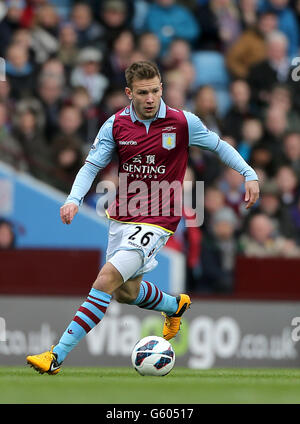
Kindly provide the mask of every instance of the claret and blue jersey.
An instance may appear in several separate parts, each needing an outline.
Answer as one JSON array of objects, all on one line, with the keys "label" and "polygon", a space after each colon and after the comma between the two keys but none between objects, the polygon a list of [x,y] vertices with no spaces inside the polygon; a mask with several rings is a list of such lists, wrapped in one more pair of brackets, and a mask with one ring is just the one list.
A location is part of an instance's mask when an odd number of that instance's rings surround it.
[{"label": "claret and blue jersey", "polygon": [[[151,120],[143,121],[138,118],[132,104],[113,115],[101,127],[84,165],[77,175],[69,197],[66,203],[73,202],[79,205],[90,187],[97,173],[106,167],[112,159],[112,155],[116,151],[119,158],[119,174],[125,174],[129,185],[132,181],[143,181],[149,189],[146,194],[140,194],[149,197],[150,204],[151,186],[153,195],[154,182],[160,183],[165,180],[169,183],[176,181],[182,184],[187,164],[189,146],[194,146],[214,152],[220,157],[221,161],[244,176],[246,181],[257,180],[257,175],[232,146],[220,139],[217,134],[207,129],[200,119],[193,113],[170,108],[161,100],[159,109],[155,117]],[[131,197],[136,196],[136,193],[126,194],[119,190],[115,201],[114,208],[110,207],[108,213],[110,218],[123,222],[142,222],[160,226],[172,232],[176,230],[180,217],[173,214],[175,200],[172,193],[170,200],[171,212],[168,216],[163,215],[164,198],[160,199],[157,214],[142,212],[137,216],[132,216],[128,213],[119,214],[119,207],[124,201],[129,202]],[[110,213],[113,209],[115,213]]]}]

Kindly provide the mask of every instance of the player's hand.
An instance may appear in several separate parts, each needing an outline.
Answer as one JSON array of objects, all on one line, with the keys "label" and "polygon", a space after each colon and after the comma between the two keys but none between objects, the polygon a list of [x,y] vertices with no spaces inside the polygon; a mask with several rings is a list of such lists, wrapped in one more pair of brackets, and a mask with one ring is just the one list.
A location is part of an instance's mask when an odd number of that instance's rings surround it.
[{"label": "player's hand", "polygon": [[245,184],[245,191],[246,189],[245,198],[245,202],[247,202],[246,209],[248,209],[253,206],[259,197],[259,186],[258,181],[254,181],[256,180],[252,181],[247,181]]},{"label": "player's hand", "polygon": [[74,203],[70,203],[63,205],[60,209],[60,215],[61,219],[64,224],[71,224],[72,221],[75,215],[77,214],[78,210],[78,206]]}]

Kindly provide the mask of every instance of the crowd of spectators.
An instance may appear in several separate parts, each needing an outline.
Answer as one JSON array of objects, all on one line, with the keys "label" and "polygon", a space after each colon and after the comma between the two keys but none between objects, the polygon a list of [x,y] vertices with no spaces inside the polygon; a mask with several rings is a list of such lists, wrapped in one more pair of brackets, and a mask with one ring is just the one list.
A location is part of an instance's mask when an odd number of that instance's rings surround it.
[{"label": "crowd of spectators", "polygon": [[[237,253],[252,256],[300,257],[300,66],[300,0],[152,0],[9,0],[0,2],[0,56],[6,60],[6,80],[0,77],[0,160],[67,193],[100,127],[110,115],[129,104],[124,92],[124,69],[136,60],[151,60],[157,63],[161,71],[164,89],[163,98],[169,106],[192,111],[199,116],[206,126],[236,148],[242,156],[256,171],[260,179],[261,199],[251,211],[245,210],[243,178],[233,170],[224,167],[214,154],[191,147],[187,176],[193,181],[199,180],[205,183],[204,210],[204,225],[197,229],[181,225],[168,246],[186,253],[189,288],[198,291],[232,291],[234,265]],[[117,163],[113,162],[98,178],[114,179]],[[95,184],[86,199],[93,205]]]}]

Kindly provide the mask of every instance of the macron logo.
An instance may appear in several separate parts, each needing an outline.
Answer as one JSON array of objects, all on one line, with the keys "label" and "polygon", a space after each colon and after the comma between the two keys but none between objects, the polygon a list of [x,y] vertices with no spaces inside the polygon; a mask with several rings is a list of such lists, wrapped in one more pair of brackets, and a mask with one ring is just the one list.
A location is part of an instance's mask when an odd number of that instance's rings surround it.
[{"label": "macron logo", "polygon": [[137,142],[132,140],[128,141],[119,141],[119,144],[122,145],[137,145]]},{"label": "macron logo", "polygon": [[172,126],[168,126],[168,127],[162,129],[162,131],[169,131],[176,130],[176,127]]}]

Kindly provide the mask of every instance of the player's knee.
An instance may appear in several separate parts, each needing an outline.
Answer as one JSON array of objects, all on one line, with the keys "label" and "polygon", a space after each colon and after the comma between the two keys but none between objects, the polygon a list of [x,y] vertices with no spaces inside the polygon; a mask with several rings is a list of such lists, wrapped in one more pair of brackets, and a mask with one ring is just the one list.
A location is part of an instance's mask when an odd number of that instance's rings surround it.
[{"label": "player's knee", "polygon": [[123,282],[122,276],[120,274],[112,265],[107,266],[105,265],[101,270],[96,280],[93,285],[93,287],[99,290],[112,294]]},{"label": "player's knee", "polygon": [[127,295],[123,293],[114,293],[114,295],[113,296],[116,301],[120,303],[128,303],[128,299],[129,300]]}]

